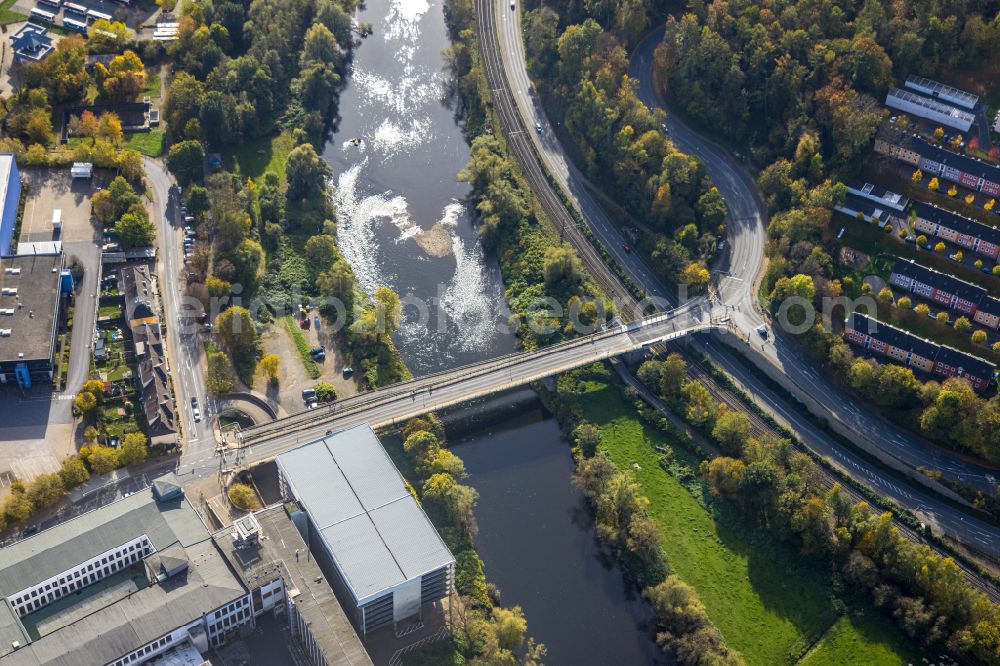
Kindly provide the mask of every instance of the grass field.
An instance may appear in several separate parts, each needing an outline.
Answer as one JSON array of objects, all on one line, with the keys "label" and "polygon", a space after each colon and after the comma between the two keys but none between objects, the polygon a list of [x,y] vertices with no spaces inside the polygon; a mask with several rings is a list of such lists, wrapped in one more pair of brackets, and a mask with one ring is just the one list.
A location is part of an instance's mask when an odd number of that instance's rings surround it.
[{"label": "grass field", "polygon": [[17,0],[3,0],[0,4],[0,24],[4,24],[4,25],[26,20],[28,17],[11,9]]},{"label": "grass field", "polygon": [[[689,488],[661,469],[654,446],[671,447],[664,435],[641,422],[632,405],[625,400],[616,381],[604,368],[586,373],[586,390],[580,401],[584,413],[602,431],[603,445],[621,470],[632,469],[650,503],[649,512],[665,536],[663,546],[671,566],[681,578],[696,588],[712,620],[722,633],[730,647],[742,653],[748,664],[766,666],[795,663],[839,619],[831,586],[821,564],[809,560],[776,542],[766,533],[749,529],[731,506],[712,502],[708,511],[691,492],[702,493],[700,483],[692,482]],[[825,638],[819,645],[845,663],[884,663],[868,659],[885,651],[884,641],[867,641],[868,632],[859,632],[849,643],[850,653],[844,654],[841,645]],[[678,447],[675,460],[693,467],[697,462]]]},{"label": "grass field", "polygon": [[862,663],[868,666],[903,666],[920,662],[920,654],[907,643],[892,622],[874,609],[865,609],[861,615],[849,615],[840,617],[820,643],[801,660],[801,666],[851,666]]},{"label": "grass field", "polygon": [[126,148],[130,148],[150,157],[158,157],[164,153],[165,136],[164,132],[159,130],[153,130],[146,132],[137,132],[126,135],[124,145]]},{"label": "grass field", "polygon": [[295,146],[290,132],[283,132],[274,136],[245,142],[231,150],[222,153],[224,168],[229,171],[256,179],[260,178],[266,171],[273,171],[283,179],[285,175],[285,162],[288,155]]}]

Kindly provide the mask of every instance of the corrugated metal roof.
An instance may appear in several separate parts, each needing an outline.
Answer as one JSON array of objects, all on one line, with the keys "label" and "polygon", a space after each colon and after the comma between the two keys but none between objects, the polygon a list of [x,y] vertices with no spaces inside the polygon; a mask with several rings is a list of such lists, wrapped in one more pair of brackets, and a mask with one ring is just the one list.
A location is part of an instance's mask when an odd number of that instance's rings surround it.
[{"label": "corrugated metal roof", "polygon": [[401,476],[371,428],[364,424],[302,446],[278,457],[276,462],[294,494],[320,530],[326,545],[344,580],[359,603],[388,589],[453,562],[453,557],[423,511],[409,493]]}]

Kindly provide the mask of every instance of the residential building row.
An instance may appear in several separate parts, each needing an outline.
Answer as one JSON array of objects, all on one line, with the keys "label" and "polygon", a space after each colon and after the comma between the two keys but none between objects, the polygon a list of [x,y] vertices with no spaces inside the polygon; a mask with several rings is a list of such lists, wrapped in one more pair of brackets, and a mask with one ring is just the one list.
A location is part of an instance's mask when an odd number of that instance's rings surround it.
[{"label": "residential building row", "polygon": [[939,177],[972,190],[992,196],[1000,195],[1000,167],[978,159],[956,153],[934,144],[920,136],[907,134],[903,135],[883,130],[876,135],[874,150],[880,154],[892,157],[919,169],[926,175]]},{"label": "residential building row", "polygon": [[912,260],[897,259],[890,274],[890,284],[958,313],[969,317],[978,324],[996,330],[1000,324],[1000,300],[991,296],[987,289],[964,281],[952,276],[918,264]]},{"label": "residential building row", "polygon": [[122,265],[118,271],[119,289],[124,298],[125,319],[130,331],[134,348],[136,369],[135,378],[136,388],[147,425],[147,432],[151,444],[173,445],[177,439],[176,409],[169,379],[169,371],[158,309],[156,285],[147,263]]},{"label": "residential building row", "polygon": [[855,217],[862,216],[865,221],[883,227],[887,224],[899,225],[907,223],[912,213],[914,231],[948,241],[963,248],[994,260],[1000,258],[1000,229],[928,203],[912,200],[870,183],[853,182],[848,185],[848,192],[843,203],[835,206],[835,210]]},{"label": "residential building row", "polygon": [[858,312],[848,315],[843,334],[846,340],[871,352],[883,356],[927,374],[944,378],[961,377],[967,380],[977,392],[985,391],[993,381],[996,373],[996,366],[984,360],[946,346],[937,344]]}]

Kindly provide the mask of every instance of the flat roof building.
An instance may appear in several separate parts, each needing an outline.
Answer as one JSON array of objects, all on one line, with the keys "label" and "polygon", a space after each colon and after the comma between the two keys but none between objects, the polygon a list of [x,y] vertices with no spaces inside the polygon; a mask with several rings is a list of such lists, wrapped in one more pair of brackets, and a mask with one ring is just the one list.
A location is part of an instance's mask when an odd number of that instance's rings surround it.
[{"label": "flat roof building", "polygon": [[[82,515],[0,550],[0,656],[5,666],[74,666],[85,664],[120,666],[140,664],[187,642],[203,652],[255,621],[250,592],[229,567],[194,508],[180,493],[156,495],[150,488]],[[179,487],[171,474],[164,482]]]},{"label": "flat roof building", "polygon": [[0,159],[0,257],[7,256],[13,254],[12,249],[16,241],[13,237],[22,188],[20,175],[13,154],[1,154]]},{"label": "flat roof building", "polygon": [[423,605],[449,596],[454,580],[454,558],[408,488],[372,429],[365,424],[320,439],[278,456],[279,479],[283,497],[300,503],[308,520],[308,539],[313,553],[324,568],[348,615],[361,635],[419,614]]},{"label": "flat roof building", "polygon": [[979,100],[978,96],[933,80],[911,74],[906,80],[905,87],[921,93],[962,107],[969,110],[974,110]]},{"label": "flat roof building", "polygon": [[46,382],[52,379],[56,335],[61,294],[65,285],[63,277],[63,256],[59,254],[25,255],[0,258],[0,384],[17,382],[24,389],[30,388],[33,382]]},{"label": "flat roof building", "polygon": [[885,104],[890,108],[954,128],[967,133],[975,120],[975,116],[970,112],[932,98],[923,96],[906,89],[895,88],[888,93]]}]

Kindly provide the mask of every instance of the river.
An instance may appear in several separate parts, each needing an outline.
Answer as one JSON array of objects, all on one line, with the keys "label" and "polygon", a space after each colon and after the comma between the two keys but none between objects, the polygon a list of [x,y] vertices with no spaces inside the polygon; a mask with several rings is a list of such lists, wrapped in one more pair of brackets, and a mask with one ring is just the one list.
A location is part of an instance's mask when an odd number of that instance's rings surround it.
[{"label": "river", "polygon": [[469,186],[455,178],[469,159],[469,150],[455,117],[454,100],[450,100],[442,50],[449,45],[440,0],[370,0],[357,19],[372,24],[373,32],[355,52],[351,74],[340,97],[341,122],[323,154],[335,173],[339,247],[354,270],[361,285],[369,295],[379,286],[390,286],[404,299],[403,324],[394,338],[408,366],[415,375],[473,362],[513,351],[517,339],[504,327],[507,317],[498,265],[483,256],[470,213]]},{"label": "river", "polygon": [[652,609],[628,587],[620,568],[597,543],[584,495],[570,482],[574,466],[567,442],[563,439],[557,423],[530,391],[520,391],[492,401],[489,411],[463,411],[461,426],[448,428],[450,447],[465,462],[469,477],[466,482],[480,492],[476,512],[479,529],[476,547],[485,563],[487,580],[501,588],[503,606],[519,605],[524,609],[530,634],[549,648],[545,664],[586,666],[666,663],[648,631]]}]

